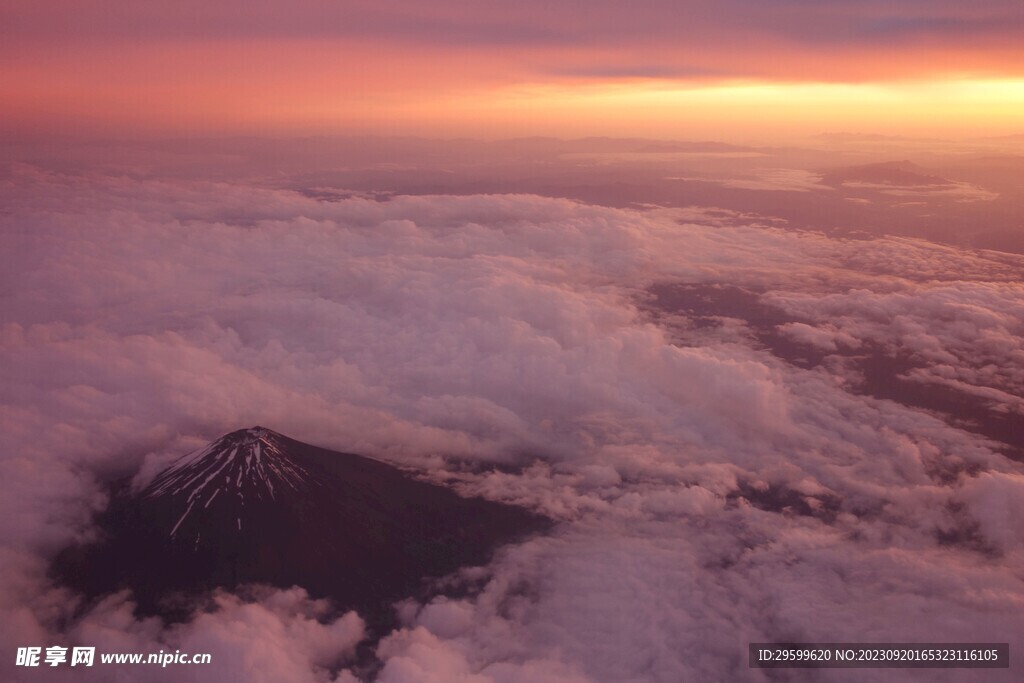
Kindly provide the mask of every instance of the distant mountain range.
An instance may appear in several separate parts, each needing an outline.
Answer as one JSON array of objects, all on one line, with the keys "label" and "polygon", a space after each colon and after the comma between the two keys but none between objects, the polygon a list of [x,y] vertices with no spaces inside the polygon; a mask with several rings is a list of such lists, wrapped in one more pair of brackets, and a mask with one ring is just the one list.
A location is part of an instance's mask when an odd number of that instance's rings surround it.
[{"label": "distant mountain range", "polygon": [[107,510],[97,519],[101,540],[65,550],[52,563],[55,578],[93,598],[124,588],[132,589],[142,614],[158,614],[171,620],[187,617],[196,597],[218,586],[230,590],[247,583],[305,587],[312,596],[331,598],[340,609],[356,608],[372,627],[385,628],[390,623],[393,601],[419,593],[425,578],[443,576],[463,566],[485,563],[498,545],[547,528],[549,520],[523,509],[480,499],[461,497],[448,488],[418,481],[405,472],[377,460],[310,446],[260,426],[228,433],[206,447],[174,462],[141,491],[133,492],[127,482],[121,482]]}]

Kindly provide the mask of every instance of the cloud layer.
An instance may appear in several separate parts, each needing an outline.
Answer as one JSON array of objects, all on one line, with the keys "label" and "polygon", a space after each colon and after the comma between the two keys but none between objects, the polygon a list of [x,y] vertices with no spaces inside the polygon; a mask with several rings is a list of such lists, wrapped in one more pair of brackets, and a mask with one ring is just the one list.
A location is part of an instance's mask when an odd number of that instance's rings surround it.
[{"label": "cloud layer", "polygon": [[[187,449],[234,428],[260,423],[308,442],[412,464],[464,491],[539,509],[561,521],[554,534],[505,549],[491,564],[451,578],[428,604],[404,603],[402,628],[379,643],[380,682],[769,680],[745,664],[747,641],[1001,641],[1020,648],[1024,540],[1018,520],[1024,468],[1000,455],[998,444],[920,409],[852,393],[841,356],[810,368],[792,365],[758,344],[751,321],[729,312],[697,318],[645,306],[651,285],[667,282],[743,287],[797,318],[779,333],[828,353],[873,345],[909,351],[923,359],[921,381],[964,384],[964,393],[1007,411],[1019,410],[1021,260],[903,240],[846,241],[761,227],[724,226],[696,211],[624,211],[532,196],[350,198],[331,202],[239,184],[148,180],[96,175],[53,175],[24,166],[2,181],[3,324],[0,330],[0,432],[2,436],[3,647],[78,638],[143,650],[172,647],[215,650],[218,666],[275,680],[351,680],[350,651],[363,632],[356,616],[338,616],[297,590],[217,597],[209,610],[177,628],[135,620],[123,595],[72,619],[73,599],[39,578],[47,555],[90,532],[89,515],[103,506],[102,478],[136,471],[141,482]],[[930,680],[961,680],[955,673],[935,671]],[[893,672],[890,680],[919,680],[910,672]]]},{"label": "cloud layer", "polygon": [[[625,11],[618,3],[602,0],[588,4],[586,13],[573,4],[555,6],[531,0],[515,5],[443,0],[426,7],[408,0],[394,0],[385,7],[361,0],[340,5],[323,0],[302,0],[287,8],[271,0],[250,3],[224,2],[213,6],[193,0],[169,6],[140,6],[109,0],[82,5],[64,0],[50,0],[29,6],[9,1],[3,4],[14,36],[23,39],[52,35],[83,39],[146,38],[173,40],[356,38],[410,42],[425,45],[586,46],[628,45],[645,40],[659,42],[686,37],[708,44],[742,37],[774,37],[811,46],[891,43],[896,38],[923,43],[941,39],[961,45],[1007,38],[1022,27],[1019,7],[1011,0],[993,0],[982,6],[968,6],[948,0],[884,2],[880,0],[808,3],[804,0],[784,0],[770,9],[752,0],[695,1],[682,13],[677,5],[663,0],[646,0]],[[69,12],[75,21],[57,21],[55,14]]]}]

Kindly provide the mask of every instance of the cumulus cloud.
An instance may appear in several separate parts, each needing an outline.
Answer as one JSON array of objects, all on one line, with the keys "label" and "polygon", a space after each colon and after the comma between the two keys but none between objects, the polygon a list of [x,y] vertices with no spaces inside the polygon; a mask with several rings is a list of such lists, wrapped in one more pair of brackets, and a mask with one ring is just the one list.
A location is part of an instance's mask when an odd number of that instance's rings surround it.
[{"label": "cumulus cloud", "polygon": [[837,351],[841,346],[850,347],[855,347],[859,345],[859,341],[851,335],[841,332],[830,326],[824,325],[817,327],[797,322],[778,325],[779,332],[797,342],[810,345],[825,351]]},{"label": "cumulus cloud", "polygon": [[[112,595],[93,608],[67,635],[68,643],[96,646],[98,652],[121,652],[211,654],[210,665],[147,667],[146,680],[187,681],[221,680],[242,677],[246,680],[264,682],[288,681],[317,682],[334,680],[341,670],[341,665],[352,658],[355,647],[365,634],[362,620],[353,612],[331,619],[331,607],[324,601],[310,599],[302,589],[276,590],[261,588],[249,600],[221,593],[213,595],[213,606],[197,613],[188,624],[165,628],[156,618],[136,621],[129,597],[123,594]],[[110,667],[97,666],[81,677],[86,681],[91,673],[98,680],[110,680]],[[126,680],[136,680],[138,674],[127,667],[119,667]]]},{"label": "cumulus cloud", "polygon": [[[218,669],[276,680],[352,680],[366,672],[343,670],[363,627],[355,615],[339,616],[298,589],[241,598],[222,594],[185,624],[171,626],[132,617],[130,596],[116,596],[75,617],[75,598],[41,578],[49,554],[90,532],[90,515],[105,504],[102,480],[122,473],[149,478],[173,457],[232,428],[260,423],[310,443],[392,459],[465,492],[529,506],[560,520],[555,532],[503,550],[488,567],[469,568],[437,587],[438,598],[401,605],[402,628],[377,643],[380,682],[769,680],[745,664],[746,643],[757,640],[1015,640],[1021,632],[1020,537],[1011,523],[1023,468],[1000,454],[996,443],[913,407],[851,393],[833,365],[797,368],[758,345],[741,318],[719,328],[690,319],[693,336],[678,333],[640,304],[652,284],[674,282],[743,286],[794,317],[779,333],[829,352],[870,344],[909,348],[932,374],[1019,394],[1020,262],[1004,255],[960,251],[911,240],[847,241],[765,227],[721,224],[715,213],[617,210],[531,196],[346,197],[334,202],[247,185],[47,174],[23,167],[3,184],[4,312],[0,338],[0,401],[4,646],[81,637],[112,647],[216,649]],[[464,461],[510,467],[462,468]]]},{"label": "cumulus cloud", "polygon": [[[93,667],[78,667],[72,674],[81,681],[130,681],[139,679],[139,666],[144,668],[146,681],[205,681],[241,679],[260,682],[294,681],[304,683],[354,680],[345,665],[353,663],[356,647],[365,637],[364,621],[354,612],[339,614],[327,601],[311,599],[302,588],[282,590],[259,586],[250,587],[243,598],[218,591],[183,624],[166,625],[155,617],[140,619],[134,615],[134,603],[127,592],[110,595],[89,607],[63,589],[46,585],[43,566],[35,559],[6,557],[2,589],[4,624],[0,628],[0,639],[7,650],[27,646],[95,647],[97,655]],[[101,665],[100,653],[180,654],[210,654],[210,664],[154,666]],[[13,657],[5,657],[0,669],[5,680],[21,680],[27,670],[15,667]],[[47,670],[30,672],[41,680],[47,680]],[[60,667],[48,673],[63,679]]]},{"label": "cumulus cloud", "polygon": [[772,300],[790,312],[818,321],[820,325],[792,324],[785,331],[810,343],[825,344],[836,335],[840,335],[848,347],[871,342],[892,356],[906,355],[922,365],[907,374],[908,378],[925,383],[944,384],[977,396],[998,409],[1019,412],[1024,394],[1024,323],[1024,289],[1020,282],[976,282],[954,281],[922,283],[912,289],[884,293],[863,289],[817,297],[804,295],[773,295]]}]

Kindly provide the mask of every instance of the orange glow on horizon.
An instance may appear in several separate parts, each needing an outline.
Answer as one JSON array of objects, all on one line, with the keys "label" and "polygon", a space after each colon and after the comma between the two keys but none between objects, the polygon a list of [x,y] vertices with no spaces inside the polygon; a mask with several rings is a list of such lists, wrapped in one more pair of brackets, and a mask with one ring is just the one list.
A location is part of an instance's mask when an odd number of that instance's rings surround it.
[{"label": "orange glow on horizon", "polygon": [[[890,134],[964,136],[1018,133],[1024,126],[1024,76],[984,69],[982,56],[938,59],[926,50],[886,68],[885,55],[858,61],[855,55],[838,52],[815,69],[835,74],[835,79],[814,78],[814,70],[800,65],[803,54],[774,52],[773,68],[787,76],[744,78],[703,75],[676,78],[608,77],[553,73],[546,66],[567,58],[556,49],[518,47],[483,53],[469,49],[435,49],[424,55],[412,47],[348,41],[344,46],[325,41],[221,42],[196,43],[171,54],[165,45],[134,46],[129,60],[118,45],[83,46],[67,52],[25,49],[0,66],[7,132],[67,132],[151,135],[194,132],[206,134],[353,134],[500,137],[539,135],[570,137],[597,135],[755,139],[839,130]],[[573,63],[608,64],[616,55],[598,50],[573,52]]]},{"label": "orange glow on horizon", "polygon": [[[675,82],[610,83],[569,87],[544,84],[492,90],[424,104],[416,112],[417,117],[431,119],[439,125],[457,111],[465,127],[477,122],[493,122],[498,132],[505,126],[522,133],[538,129],[572,135],[633,135],[643,137],[671,137],[695,131],[702,134],[781,135],[822,132],[826,129],[894,134],[967,136],[1018,132],[1024,124],[1024,79],[1002,80],[955,80],[847,84],[744,81],[685,85]],[[389,114],[400,118],[401,110]]]}]

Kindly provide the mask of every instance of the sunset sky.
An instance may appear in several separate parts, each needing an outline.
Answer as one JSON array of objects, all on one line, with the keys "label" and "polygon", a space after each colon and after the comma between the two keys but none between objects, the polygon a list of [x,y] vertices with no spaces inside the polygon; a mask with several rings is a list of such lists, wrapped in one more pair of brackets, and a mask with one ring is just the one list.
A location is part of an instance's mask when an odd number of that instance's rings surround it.
[{"label": "sunset sky", "polygon": [[[1024,638],[1024,0],[0,0],[0,681],[203,683],[660,683],[1021,682]],[[750,658],[764,643],[826,643],[892,653],[899,643],[948,652],[1006,652],[970,677],[967,658],[866,672],[761,669]],[[469,508],[434,506],[453,492],[548,518],[513,539],[506,528]],[[206,667],[105,668],[105,656],[212,654]],[[95,647],[96,667],[30,667],[28,652]]]},{"label": "sunset sky", "polygon": [[736,139],[833,131],[977,136],[1019,133],[1024,126],[1024,6],[1017,0],[965,3],[948,0],[644,0],[628,3],[605,0],[553,2],[306,0],[284,3],[261,0],[126,2],[119,0],[0,0],[0,84],[6,134],[222,134],[403,134],[480,137],[618,135]]}]

